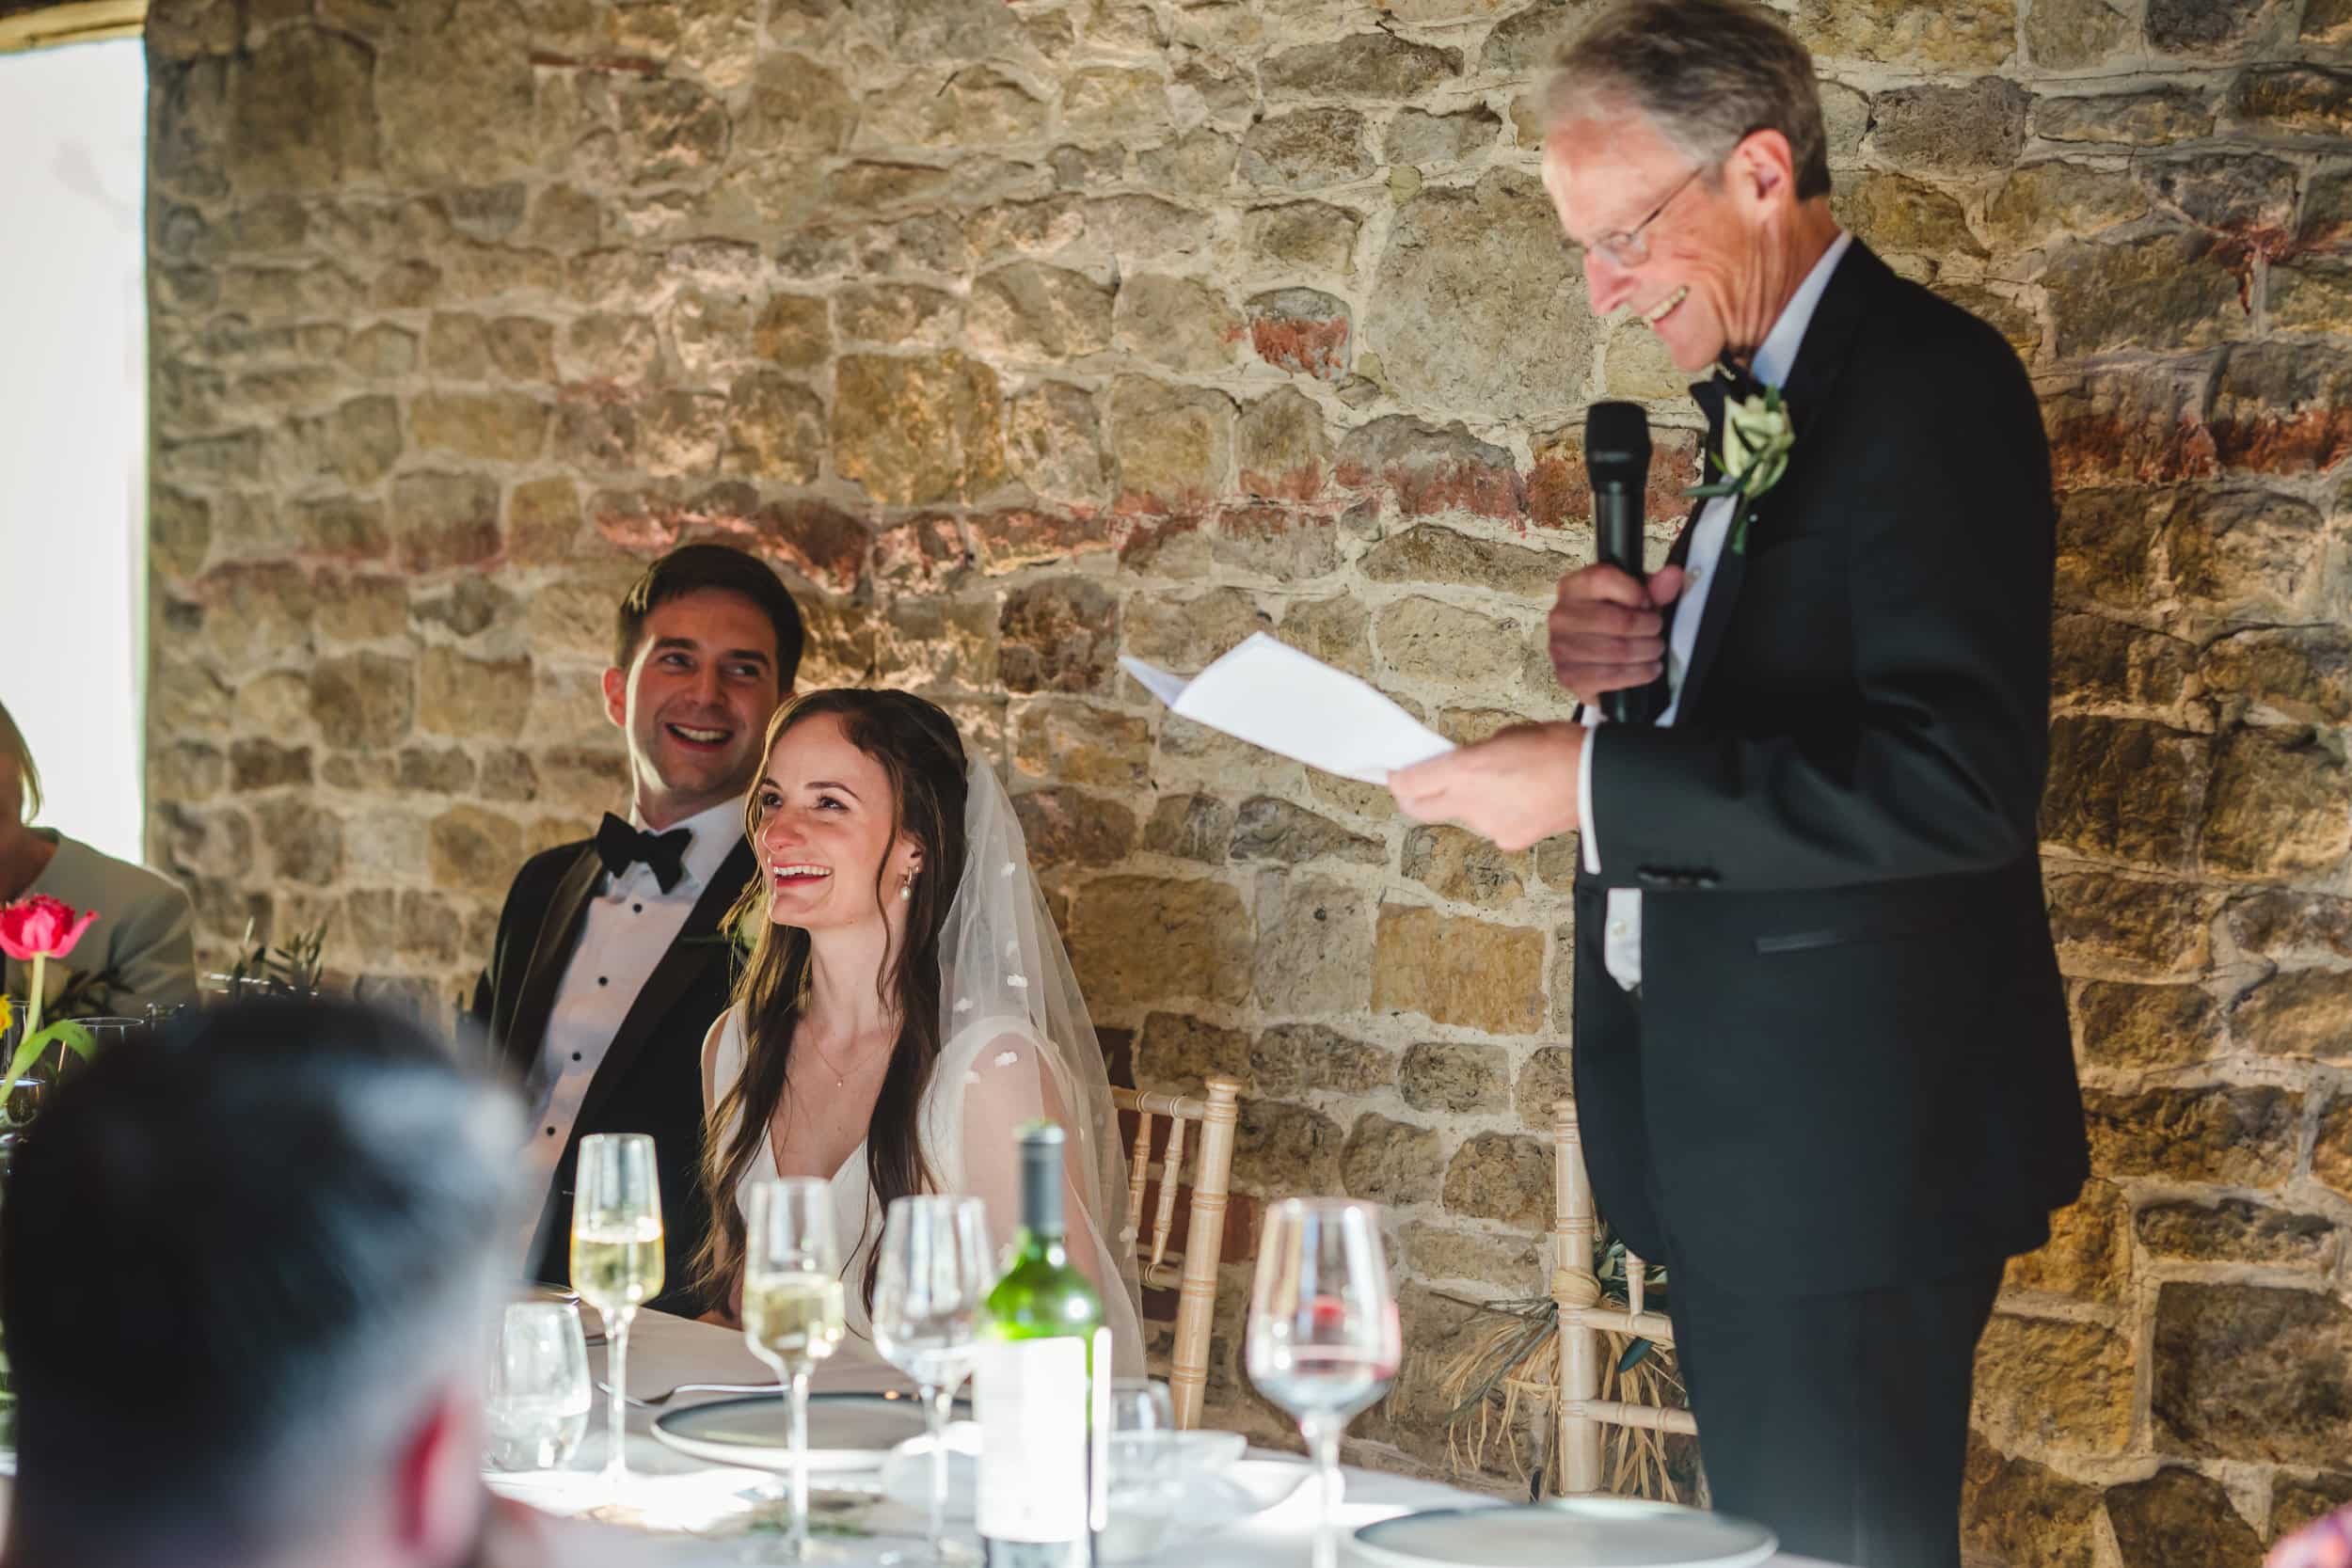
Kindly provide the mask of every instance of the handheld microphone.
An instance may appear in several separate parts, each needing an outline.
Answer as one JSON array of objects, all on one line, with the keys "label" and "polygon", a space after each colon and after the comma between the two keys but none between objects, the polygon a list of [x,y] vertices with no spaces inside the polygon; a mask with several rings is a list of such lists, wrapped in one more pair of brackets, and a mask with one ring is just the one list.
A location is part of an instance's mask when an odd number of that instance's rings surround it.
[{"label": "handheld microphone", "polygon": [[[1588,408],[1584,436],[1584,451],[1595,507],[1597,558],[1645,582],[1643,532],[1644,511],[1651,447],[1645,414],[1638,404],[1606,400]],[[1616,689],[1601,695],[1603,709],[1611,722],[1650,724],[1664,707],[1663,675],[1647,687]]]}]

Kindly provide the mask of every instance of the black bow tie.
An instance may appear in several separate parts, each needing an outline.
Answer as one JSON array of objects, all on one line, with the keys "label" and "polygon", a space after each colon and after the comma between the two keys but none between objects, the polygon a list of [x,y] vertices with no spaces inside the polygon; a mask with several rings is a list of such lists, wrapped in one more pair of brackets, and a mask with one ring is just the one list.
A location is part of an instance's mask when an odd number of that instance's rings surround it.
[{"label": "black bow tie", "polygon": [[594,840],[595,848],[609,873],[617,879],[632,863],[643,862],[653,872],[663,894],[672,891],[684,875],[683,855],[692,837],[691,830],[682,827],[658,834],[639,829],[609,812],[604,816]]},{"label": "black bow tie", "polygon": [[1718,372],[1688,388],[1708,423],[1703,452],[1703,482],[1710,483],[1720,476],[1720,462],[1727,401],[1763,395],[1765,388],[1750,371],[1732,360],[1727,352],[1718,358]]}]

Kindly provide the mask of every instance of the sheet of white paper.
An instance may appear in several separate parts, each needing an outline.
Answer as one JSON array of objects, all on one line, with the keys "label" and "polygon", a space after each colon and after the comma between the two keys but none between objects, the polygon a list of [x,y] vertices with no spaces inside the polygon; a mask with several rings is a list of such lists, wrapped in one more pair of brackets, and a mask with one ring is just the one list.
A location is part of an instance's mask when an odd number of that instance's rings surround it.
[{"label": "sheet of white paper", "polygon": [[1385,784],[1390,772],[1452,750],[1454,744],[1431,731],[1367,683],[1263,633],[1253,634],[1188,681],[1132,657],[1121,657],[1120,666],[1180,715],[1294,760],[1368,784]]}]

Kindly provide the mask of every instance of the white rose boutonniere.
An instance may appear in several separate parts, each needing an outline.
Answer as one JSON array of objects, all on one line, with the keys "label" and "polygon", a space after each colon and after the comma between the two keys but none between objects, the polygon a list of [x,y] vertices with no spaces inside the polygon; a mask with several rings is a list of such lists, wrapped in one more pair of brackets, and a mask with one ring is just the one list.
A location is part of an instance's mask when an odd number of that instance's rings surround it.
[{"label": "white rose boutonniere", "polygon": [[1766,388],[1759,393],[1725,401],[1724,436],[1718,460],[1721,479],[1685,490],[1689,498],[1736,497],[1728,546],[1734,553],[1743,553],[1749,517],[1756,500],[1775,485],[1784,473],[1794,440],[1793,425],[1778,388]]}]

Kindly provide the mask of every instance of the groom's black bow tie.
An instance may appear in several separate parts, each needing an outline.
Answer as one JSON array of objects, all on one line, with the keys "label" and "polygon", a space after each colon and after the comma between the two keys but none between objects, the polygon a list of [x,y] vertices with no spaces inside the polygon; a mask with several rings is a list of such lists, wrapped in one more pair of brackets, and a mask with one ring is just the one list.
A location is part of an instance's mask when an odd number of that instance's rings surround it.
[{"label": "groom's black bow tie", "polygon": [[1708,422],[1702,457],[1703,478],[1708,483],[1718,476],[1727,401],[1761,395],[1766,388],[1748,369],[1731,358],[1727,351],[1718,358],[1718,372],[1690,386],[1690,392]]},{"label": "groom's black bow tie", "polygon": [[593,841],[597,854],[610,874],[617,878],[633,863],[644,862],[654,874],[663,894],[672,891],[683,875],[683,855],[692,836],[691,829],[681,827],[658,834],[639,829],[616,816],[606,813]]}]

